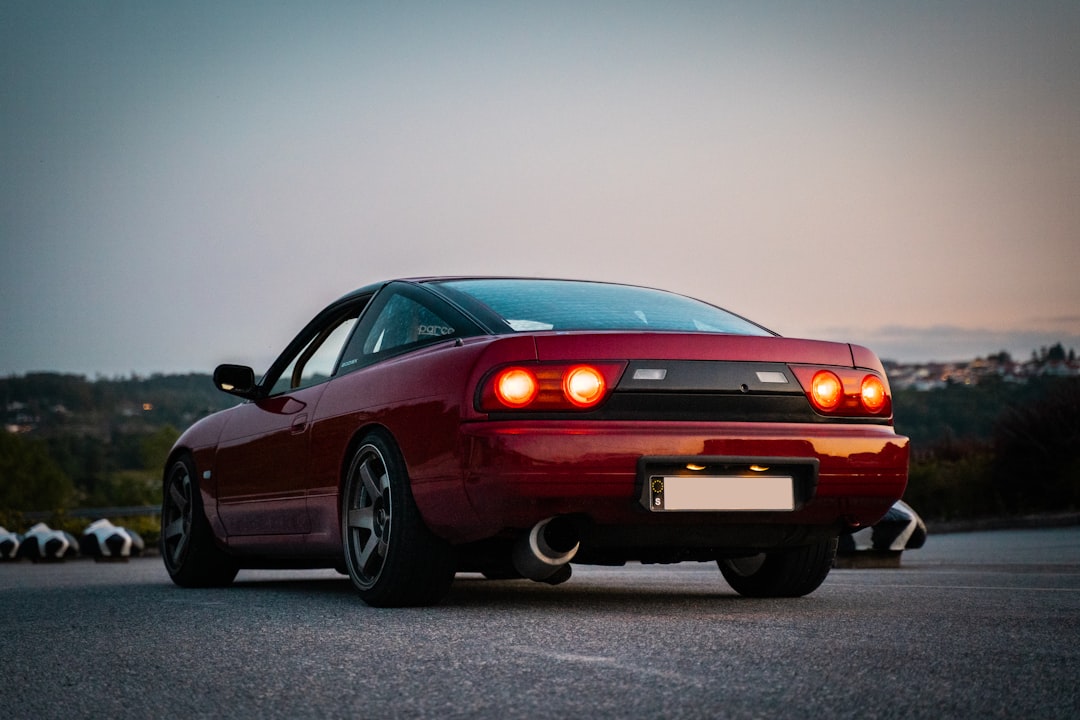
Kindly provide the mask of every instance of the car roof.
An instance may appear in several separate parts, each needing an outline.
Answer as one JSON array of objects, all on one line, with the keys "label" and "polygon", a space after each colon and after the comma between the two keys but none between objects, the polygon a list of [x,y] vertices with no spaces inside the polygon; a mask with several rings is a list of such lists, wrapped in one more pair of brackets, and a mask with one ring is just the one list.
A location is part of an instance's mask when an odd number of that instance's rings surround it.
[{"label": "car roof", "polygon": [[589,283],[651,289],[663,292],[672,292],[664,289],[621,282],[598,280],[589,280],[577,278],[529,276],[495,275],[473,275],[456,274],[441,276],[434,275],[393,278],[363,286],[340,297],[332,305],[348,302],[357,298],[372,294],[390,284],[399,282],[420,285],[463,280],[472,281],[481,281],[562,282]]}]

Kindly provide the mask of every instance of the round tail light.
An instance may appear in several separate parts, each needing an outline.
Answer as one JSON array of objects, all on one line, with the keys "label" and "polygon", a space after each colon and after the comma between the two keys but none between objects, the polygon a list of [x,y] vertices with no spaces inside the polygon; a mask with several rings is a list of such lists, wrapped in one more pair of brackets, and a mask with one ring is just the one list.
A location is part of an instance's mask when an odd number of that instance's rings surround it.
[{"label": "round tail light", "polygon": [[579,407],[590,407],[598,403],[603,398],[605,389],[605,381],[603,375],[595,368],[588,366],[578,366],[569,369],[564,375],[562,384],[564,394],[570,402]]},{"label": "round tail light", "polygon": [[863,380],[861,386],[861,401],[863,406],[868,412],[875,413],[879,412],[885,407],[887,398],[886,391],[883,383],[878,377],[871,375],[867,375]]},{"label": "round tail light", "polygon": [[495,381],[495,393],[500,402],[511,408],[520,408],[529,405],[535,398],[539,389],[539,383],[533,373],[523,368],[509,368],[500,372]]},{"label": "round tail light", "polygon": [[822,370],[814,374],[811,385],[811,396],[815,406],[824,411],[833,410],[840,405],[844,394],[842,382],[836,374],[827,370]]}]

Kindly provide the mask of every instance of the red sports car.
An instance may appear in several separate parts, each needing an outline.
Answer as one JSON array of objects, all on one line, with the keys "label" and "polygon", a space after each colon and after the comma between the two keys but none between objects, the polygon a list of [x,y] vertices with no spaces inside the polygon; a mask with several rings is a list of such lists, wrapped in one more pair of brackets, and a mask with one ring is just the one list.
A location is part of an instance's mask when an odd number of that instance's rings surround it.
[{"label": "red sports car", "polygon": [[197,422],[175,443],[164,472],[162,555],[171,578],[181,586],[225,585],[243,567],[335,567],[348,574],[363,600],[374,606],[427,605],[441,600],[459,570],[557,583],[570,577],[570,565],[715,561],[727,582],[740,594],[763,597],[801,596],[816,590],[832,567],[838,536],[875,523],[904,492],[909,440],[894,433],[890,390],[881,363],[871,351],[857,345],[785,338],[715,306],[672,293],[627,285],[563,280],[458,277],[397,280],[361,288],[333,303],[306,326],[258,381],[250,367],[222,364],[213,375],[217,387],[247,401]]}]

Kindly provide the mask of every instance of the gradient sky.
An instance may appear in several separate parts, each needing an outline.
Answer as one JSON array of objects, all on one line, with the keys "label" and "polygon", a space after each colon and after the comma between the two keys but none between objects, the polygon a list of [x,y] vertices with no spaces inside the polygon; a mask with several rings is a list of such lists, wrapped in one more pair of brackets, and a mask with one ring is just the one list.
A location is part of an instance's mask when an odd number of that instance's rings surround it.
[{"label": "gradient sky", "polygon": [[311,315],[352,288],[394,276],[497,273],[615,280],[679,290],[741,313],[785,335],[855,341],[900,361],[963,359],[1007,349],[1019,359],[1054,341],[1080,349],[1080,2],[1056,2],[448,2],[428,3],[64,2],[4,0],[0,10],[0,374],[57,371],[106,376],[211,370],[218,362],[247,362],[262,369]]}]

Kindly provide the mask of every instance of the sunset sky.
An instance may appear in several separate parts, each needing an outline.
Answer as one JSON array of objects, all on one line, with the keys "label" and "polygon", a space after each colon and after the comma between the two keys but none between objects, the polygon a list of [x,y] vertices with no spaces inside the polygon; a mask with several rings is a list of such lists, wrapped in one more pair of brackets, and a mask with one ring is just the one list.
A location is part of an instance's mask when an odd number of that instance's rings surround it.
[{"label": "sunset sky", "polygon": [[1080,2],[400,2],[65,2],[6,0],[0,9],[0,374],[58,370],[92,376],[211,370],[219,362],[246,362],[262,369],[311,315],[354,287],[390,277],[461,273],[555,276],[622,281],[678,290],[745,315],[784,335],[853,341],[898,361],[961,359],[1006,350],[1021,358],[1055,341],[1080,350]]}]

